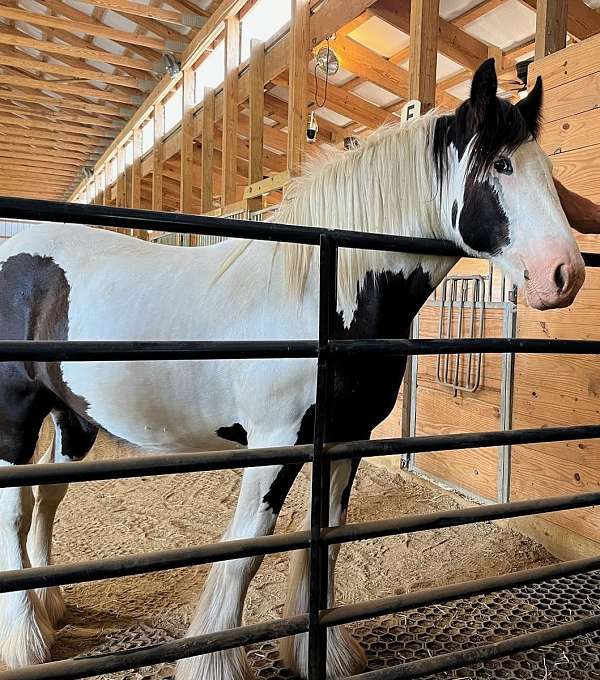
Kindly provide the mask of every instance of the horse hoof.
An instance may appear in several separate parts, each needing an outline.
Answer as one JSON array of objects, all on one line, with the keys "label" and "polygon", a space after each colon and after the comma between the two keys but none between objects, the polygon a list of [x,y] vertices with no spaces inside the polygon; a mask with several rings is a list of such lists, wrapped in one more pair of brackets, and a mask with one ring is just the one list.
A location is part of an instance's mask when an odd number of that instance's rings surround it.
[{"label": "horse hoof", "polygon": [[66,611],[63,595],[61,588],[57,586],[36,590],[37,595],[45,609],[51,625],[55,627],[64,619]]},{"label": "horse hoof", "polygon": [[[365,670],[367,661],[364,651],[344,626],[339,626],[328,630],[327,659],[327,680],[337,680],[358,674]],[[303,634],[293,637],[282,639],[280,643],[280,653],[284,663],[294,674],[303,679],[308,678],[308,634]]]},{"label": "horse hoof", "polygon": [[180,660],[177,665],[175,680],[254,680],[254,675],[250,668],[244,649],[238,648]]}]

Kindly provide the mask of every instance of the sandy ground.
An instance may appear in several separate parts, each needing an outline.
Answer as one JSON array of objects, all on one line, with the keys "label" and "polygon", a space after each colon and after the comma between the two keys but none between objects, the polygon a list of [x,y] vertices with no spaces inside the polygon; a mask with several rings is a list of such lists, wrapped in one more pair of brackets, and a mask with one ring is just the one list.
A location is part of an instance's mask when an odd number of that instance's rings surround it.
[{"label": "sandy ground", "polygon": [[[236,500],[241,470],[73,484],[60,508],[55,527],[54,562],[61,563],[200,544],[217,541],[227,525]],[[342,548],[337,568],[338,602],[347,603],[541,565],[554,561],[550,555],[527,538],[489,523],[360,542]],[[56,660],[79,654],[123,649],[134,645],[150,644],[181,636],[186,630],[209,567],[205,566],[70,586],[64,588],[68,612],[64,628],[60,631],[52,654]],[[389,518],[408,513],[423,513],[457,507],[457,500],[444,492],[363,462],[356,480],[349,511],[349,522]],[[285,595],[288,563],[287,555],[267,556],[248,593],[245,620],[246,624],[280,617]],[[296,483],[280,517],[277,532],[293,531],[304,517],[309,479],[305,469]],[[96,459],[132,455],[133,451],[101,434],[91,455]],[[102,678],[170,678],[170,667],[111,675]]]}]

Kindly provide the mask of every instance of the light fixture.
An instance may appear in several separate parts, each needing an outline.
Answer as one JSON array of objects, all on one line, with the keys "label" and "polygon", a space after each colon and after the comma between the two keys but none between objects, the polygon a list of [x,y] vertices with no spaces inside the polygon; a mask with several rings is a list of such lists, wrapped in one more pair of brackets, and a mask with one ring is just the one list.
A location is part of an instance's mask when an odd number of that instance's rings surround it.
[{"label": "light fixture", "polygon": [[162,59],[164,68],[166,73],[173,78],[181,72],[181,63],[170,53],[164,53]]},{"label": "light fixture", "polygon": [[331,47],[325,46],[320,48],[316,56],[316,62],[317,66],[325,76],[332,76],[338,73],[340,66],[339,60],[334,50]]}]

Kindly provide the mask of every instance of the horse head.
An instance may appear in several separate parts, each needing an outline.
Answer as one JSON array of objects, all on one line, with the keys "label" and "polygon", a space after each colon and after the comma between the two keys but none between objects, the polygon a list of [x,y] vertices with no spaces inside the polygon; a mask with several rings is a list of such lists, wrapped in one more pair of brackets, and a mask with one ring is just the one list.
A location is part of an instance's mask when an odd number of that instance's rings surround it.
[{"label": "horse head", "polygon": [[529,305],[540,310],[567,306],[572,303],[585,278],[584,263],[560,203],[553,180],[550,161],[538,143],[543,93],[542,80],[538,78],[532,90],[516,105],[497,97],[497,79],[493,58],[481,65],[474,75],[469,99],[462,103],[454,115],[439,118],[436,127],[434,146],[439,181],[443,183],[442,226],[448,237],[472,255],[492,259],[523,290]]}]

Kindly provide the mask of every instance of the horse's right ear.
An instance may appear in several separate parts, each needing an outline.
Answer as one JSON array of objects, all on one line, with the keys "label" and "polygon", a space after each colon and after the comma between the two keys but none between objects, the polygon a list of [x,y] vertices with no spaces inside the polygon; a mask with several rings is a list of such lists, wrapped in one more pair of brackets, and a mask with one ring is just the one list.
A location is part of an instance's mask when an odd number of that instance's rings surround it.
[{"label": "horse's right ear", "polygon": [[476,127],[481,126],[488,112],[496,102],[497,89],[498,85],[494,59],[490,58],[483,62],[474,74],[471,86],[470,99],[471,109]]}]

